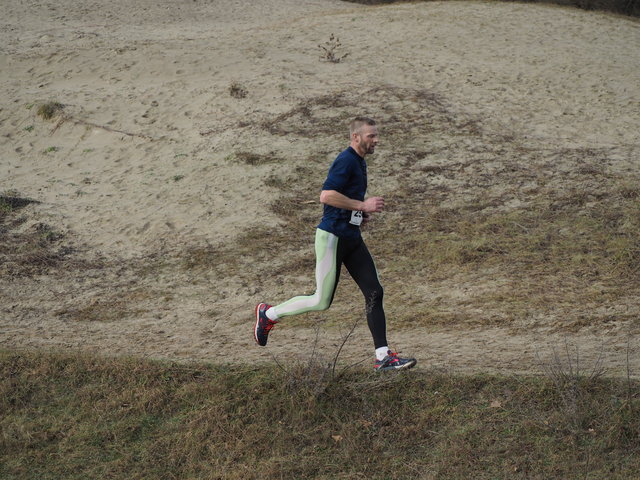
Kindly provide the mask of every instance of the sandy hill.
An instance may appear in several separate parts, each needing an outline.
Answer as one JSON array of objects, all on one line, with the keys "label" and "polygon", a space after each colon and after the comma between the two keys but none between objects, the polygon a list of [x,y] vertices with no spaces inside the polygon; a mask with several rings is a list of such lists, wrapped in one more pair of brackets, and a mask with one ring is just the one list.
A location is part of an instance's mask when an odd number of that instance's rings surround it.
[{"label": "sandy hill", "polygon": [[[638,156],[640,149],[639,21],[621,16],[542,5],[476,2],[428,2],[371,7],[330,0],[95,2],[66,0],[6,5],[1,22],[0,193],[3,197],[0,312],[0,346],[80,349],[182,360],[263,361],[306,354],[317,339],[328,357],[363,313],[360,295],[345,275],[332,310],[279,325],[267,350],[254,347],[251,333],[252,309],[258,301],[278,302],[313,288],[312,234],[321,210],[316,197],[329,164],[347,142],[346,125],[356,113],[379,119],[383,142],[370,161],[370,194],[385,196],[389,207],[365,233],[385,284],[390,335],[395,347],[417,356],[423,365],[467,370],[534,371],[557,349],[578,350],[588,366],[600,359],[614,373],[640,364],[636,333],[639,325]],[[342,353],[346,361],[369,360],[370,348],[367,327],[360,321]],[[48,121],[37,111],[51,101],[61,106]]]}]

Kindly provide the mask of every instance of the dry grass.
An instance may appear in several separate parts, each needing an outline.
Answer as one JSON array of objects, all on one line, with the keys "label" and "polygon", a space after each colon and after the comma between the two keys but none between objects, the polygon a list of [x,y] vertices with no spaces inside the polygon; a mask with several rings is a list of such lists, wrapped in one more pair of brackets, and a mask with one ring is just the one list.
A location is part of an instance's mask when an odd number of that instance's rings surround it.
[{"label": "dry grass", "polygon": [[260,154],[251,152],[241,151],[240,152],[236,152],[228,157],[227,160],[231,162],[237,162],[248,165],[254,166],[267,164],[274,163],[278,163],[280,160],[275,152],[272,152],[268,154]]},{"label": "dry grass", "polygon": [[39,105],[37,110],[37,114],[45,120],[49,120],[53,118],[58,115],[64,109],[64,105],[58,102],[49,102]]},{"label": "dry grass", "polygon": [[[274,167],[263,176],[266,187],[281,194],[270,207],[280,220],[278,227],[253,228],[227,245],[195,244],[168,254],[152,255],[129,266],[143,277],[195,272],[242,286],[252,285],[268,298],[275,284],[296,293],[304,278],[313,283],[313,230],[322,215],[317,196],[331,159],[346,142],[343,127],[354,114],[374,112],[380,124],[382,143],[377,154],[369,158],[369,193],[384,195],[388,210],[377,216],[365,234],[387,292],[387,309],[395,327],[494,325],[525,329],[535,325],[570,330],[616,324],[638,326],[640,306],[631,299],[640,298],[640,178],[627,166],[633,164],[633,151],[624,147],[600,148],[571,148],[542,146],[508,133],[497,134],[480,119],[454,109],[442,98],[425,89],[408,89],[378,86],[362,94],[347,91],[307,98],[288,111],[260,123],[266,134],[308,139],[322,137],[323,145],[314,155],[302,159],[275,152],[237,151],[226,160],[250,168]],[[1,205],[3,269],[13,275],[29,275],[62,264],[72,269],[72,252],[53,228],[41,227],[39,232],[18,228],[25,218],[18,207],[6,202]],[[347,302],[360,305],[359,293],[341,287]],[[268,274],[273,281],[255,286],[255,279]],[[442,294],[458,290],[457,285],[466,285],[466,293]],[[75,316],[91,318],[93,313],[77,311]],[[109,304],[99,305],[97,310],[108,310]],[[323,318],[333,318],[330,311]]]},{"label": "dry grass", "polygon": [[9,277],[29,276],[48,272],[64,263],[73,261],[74,250],[63,242],[64,235],[47,224],[39,223],[26,227],[28,217],[20,214],[20,210],[36,201],[14,195],[0,196],[0,273]]},{"label": "dry grass", "polygon": [[[212,478],[223,479],[328,478],[553,479],[607,478],[612,480],[634,478],[640,466],[639,384],[579,376],[575,396],[567,396],[567,387],[547,378],[462,377],[435,371],[405,375],[378,375],[353,369],[340,376],[323,375],[313,379],[305,363],[289,365],[287,369],[165,364],[129,359],[105,359],[92,356],[36,354],[4,352],[0,355],[0,431],[0,477],[16,479],[37,478]],[[574,414],[567,416],[567,408],[575,408]],[[567,403],[571,397],[580,401]]]},{"label": "dry grass", "polygon": [[246,97],[248,93],[247,89],[241,84],[238,82],[233,82],[229,87],[229,92],[230,96],[237,99],[241,99]]},{"label": "dry grass", "polygon": [[55,315],[64,319],[76,322],[117,322],[127,318],[139,316],[150,311],[143,306],[144,302],[152,300],[161,296],[144,288],[134,288],[113,294],[95,297],[87,302],[77,305],[61,308],[55,311]]},{"label": "dry grass", "polygon": [[[369,159],[370,194],[384,194],[389,209],[377,218],[366,235],[390,296],[429,284],[445,286],[448,282],[497,285],[490,292],[470,298],[426,299],[393,307],[394,325],[415,325],[415,318],[430,324],[518,325],[526,327],[533,313],[547,316],[557,328],[576,329],[616,321],[638,323],[633,306],[629,314],[596,314],[594,309],[640,293],[640,208],[638,179],[619,172],[620,161],[629,163],[633,154],[622,149],[553,148],[537,146],[508,134],[497,135],[483,125],[483,120],[452,110],[445,101],[427,90],[403,89],[381,86],[358,97],[348,91],[311,98],[262,125],[271,134],[314,138],[323,134],[329,143],[345,143],[337,126],[345,124],[354,111],[366,112],[373,108],[365,99],[375,97],[383,142],[379,154]],[[329,164],[325,157],[298,162],[294,159],[280,158],[279,165],[291,165],[291,177],[266,176],[265,185],[282,193],[272,207],[285,226],[264,233],[263,240],[257,232],[228,247],[225,256],[250,255],[258,266],[267,257],[285,277],[311,276],[312,264],[304,259],[312,255],[311,229],[322,215],[316,196]],[[262,156],[243,152],[240,156],[249,165],[266,163]]]},{"label": "dry grass", "polygon": [[339,63],[346,58],[351,53],[345,52],[340,41],[338,37],[331,33],[329,40],[323,44],[318,45],[321,51],[320,59],[333,63]]}]

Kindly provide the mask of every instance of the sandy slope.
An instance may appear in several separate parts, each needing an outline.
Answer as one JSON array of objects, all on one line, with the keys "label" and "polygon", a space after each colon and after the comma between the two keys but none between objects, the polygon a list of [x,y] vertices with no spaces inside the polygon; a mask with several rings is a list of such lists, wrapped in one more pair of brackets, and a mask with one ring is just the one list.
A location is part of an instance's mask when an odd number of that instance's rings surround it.
[{"label": "sandy slope", "polygon": [[[32,1],[5,6],[0,26],[0,149],[0,194],[12,191],[42,202],[28,207],[26,229],[41,221],[53,225],[90,256],[100,255],[111,268],[2,281],[0,345],[67,347],[180,359],[212,359],[223,350],[226,360],[264,359],[308,350],[314,329],[295,328],[283,331],[268,352],[252,347],[247,316],[261,291],[257,286],[167,272],[141,286],[137,270],[145,255],[168,256],[192,244],[225,244],[253,225],[278,220],[267,206],[276,196],[262,184],[270,165],[250,169],[229,159],[237,151],[307,157],[313,151],[325,152],[329,161],[346,140],[270,134],[258,125],[298,105],[303,100],[330,93],[364,91],[378,85],[429,89],[445,99],[451,110],[483,118],[486,128],[556,147],[612,148],[621,154],[615,169],[632,172],[640,143],[640,26],[636,20],[606,14],[538,5],[475,2],[427,3],[366,7],[334,0],[275,0],[252,2],[227,0],[100,2],[65,0],[54,3]],[[428,365],[476,370],[535,371],[537,355],[546,356],[565,339],[544,329],[517,333],[498,329],[424,332],[420,330],[395,332],[393,341]],[[626,362],[627,330],[620,328],[605,332],[577,332],[569,338],[591,362],[603,350],[609,367],[620,372]],[[128,315],[117,322],[73,322],[63,312],[115,296],[129,302]],[[319,46],[335,32],[350,55],[339,65],[319,61]],[[33,106],[51,99],[65,104],[66,121],[57,124],[40,120]],[[356,360],[366,358],[369,334],[360,327],[344,356]],[[228,87],[236,81],[249,92],[244,99],[231,98]],[[332,352],[342,333],[331,331],[323,351]],[[380,158],[392,160],[394,153],[381,148]],[[634,339],[632,363],[640,367]],[[269,293],[277,297],[288,294],[274,287]]]}]

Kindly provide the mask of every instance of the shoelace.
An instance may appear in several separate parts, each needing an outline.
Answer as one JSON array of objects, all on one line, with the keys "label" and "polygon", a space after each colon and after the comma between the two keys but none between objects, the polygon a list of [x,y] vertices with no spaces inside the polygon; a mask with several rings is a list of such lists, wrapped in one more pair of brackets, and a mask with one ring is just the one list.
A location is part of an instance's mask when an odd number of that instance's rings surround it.
[{"label": "shoelace", "polygon": [[390,359],[389,363],[393,363],[400,362],[401,360],[401,358],[397,355],[401,352],[395,352],[389,351],[388,355],[390,358]]},{"label": "shoelace", "polygon": [[[389,350],[387,355],[389,358],[389,363],[400,360],[399,359],[398,354],[397,352],[393,352]],[[378,363],[382,364],[382,360],[379,360],[375,362]]]}]

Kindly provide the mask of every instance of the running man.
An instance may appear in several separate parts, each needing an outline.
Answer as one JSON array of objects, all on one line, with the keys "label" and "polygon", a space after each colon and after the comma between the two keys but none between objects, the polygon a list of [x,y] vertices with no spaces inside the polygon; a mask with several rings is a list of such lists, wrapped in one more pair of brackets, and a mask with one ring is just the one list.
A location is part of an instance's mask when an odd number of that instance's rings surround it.
[{"label": "running man", "polygon": [[371,215],[384,210],[384,199],[380,197],[371,197],[365,200],[367,185],[367,167],[364,156],[373,153],[378,142],[378,130],[374,120],[364,117],[357,117],[350,124],[350,146],[339,154],[331,166],[321,191],[320,200],[324,209],[323,218],[316,230],[315,243],[316,265],[316,292],[310,296],[297,296],[276,306],[260,303],[255,308],[256,320],[254,331],[255,341],[262,346],[266,345],[269,332],[281,318],[307,312],[326,310],[332,303],[340,275],[341,265],[344,265],[361,290],[365,298],[367,322],[373,338],[376,358],[374,369],[378,371],[408,369],[417,364],[414,358],[401,358],[389,349],[386,336],[386,320],[383,305],[383,289],[379,281],[374,262],[361,235],[360,226],[368,221]]}]

